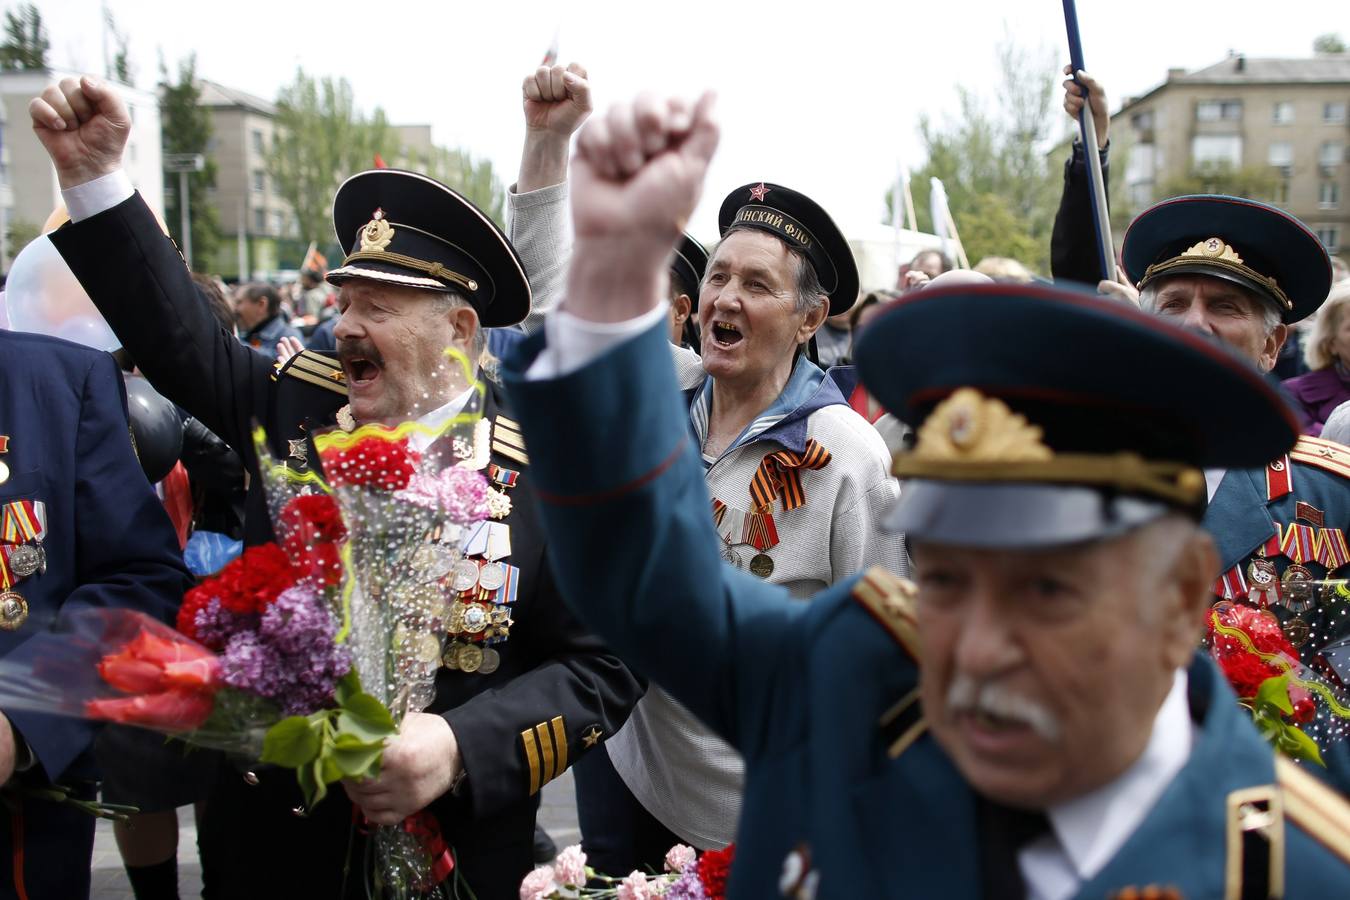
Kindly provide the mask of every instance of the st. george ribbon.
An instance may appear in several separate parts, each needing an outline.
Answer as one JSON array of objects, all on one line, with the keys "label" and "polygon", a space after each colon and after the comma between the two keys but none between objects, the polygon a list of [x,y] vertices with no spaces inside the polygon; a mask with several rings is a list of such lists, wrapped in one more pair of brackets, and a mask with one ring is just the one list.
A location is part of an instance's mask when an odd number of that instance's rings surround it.
[{"label": "st. george ribbon", "polygon": [[[1103,175],[1096,135],[1094,117],[1085,87],[1079,82],[1084,94],[1084,105],[1079,117],[1080,130],[1091,187],[1090,194],[1096,231],[1099,265],[1103,280],[1115,280],[1115,257],[1111,233],[1105,183]],[[1075,0],[1063,0],[1063,4],[1073,77],[1077,82],[1077,73],[1085,70],[1082,45],[1077,18]]]}]

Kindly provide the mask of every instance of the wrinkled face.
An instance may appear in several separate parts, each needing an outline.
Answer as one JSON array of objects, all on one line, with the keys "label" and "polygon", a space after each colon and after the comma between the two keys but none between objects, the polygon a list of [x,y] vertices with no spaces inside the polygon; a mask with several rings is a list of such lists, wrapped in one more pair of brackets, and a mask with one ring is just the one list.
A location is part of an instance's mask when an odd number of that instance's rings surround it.
[{"label": "wrinkled face", "polygon": [[[456,383],[456,365],[443,355],[448,347],[467,353],[477,326],[477,315],[464,306],[445,310],[443,300],[436,292],[355,278],[343,284],[338,293],[339,319],[334,330],[338,355],[346,375],[353,417],[361,424],[379,422],[392,425],[424,415],[449,401]],[[465,321],[472,318],[472,327],[466,330]]]},{"label": "wrinkled face", "polygon": [[1181,275],[1161,280],[1157,289],[1156,313],[1184,327],[1209,335],[1232,347],[1267,373],[1274,367],[1287,333],[1287,327],[1282,324],[1267,332],[1261,301],[1243,289],[1223,279],[1201,275]]},{"label": "wrinkled face", "polygon": [[986,797],[1014,806],[1040,808],[1085,793],[1114,779],[1140,755],[1150,736],[1153,721],[1179,667],[1185,665],[1197,641],[1203,595],[1187,613],[1181,594],[1203,592],[1205,575],[1184,584],[1168,574],[1180,553],[1153,538],[1153,550],[1141,551],[1152,525],[1126,537],[1074,547],[1032,551],[996,551],[914,543],[913,554],[919,591],[917,615],[922,644],[921,698],[932,733],[971,785]]},{"label": "wrinkled face", "polygon": [[719,244],[708,265],[700,295],[699,317],[704,370],[719,381],[752,385],[774,377],[784,382],[791,370],[795,349],[811,337],[824,319],[825,309],[804,313],[796,312],[796,261],[782,241],[758,230],[733,232]]},{"label": "wrinkled face", "polygon": [[1345,365],[1350,364],[1350,307],[1341,306],[1337,314],[1337,322],[1331,338],[1330,355]]},{"label": "wrinkled face", "polygon": [[234,303],[235,316],[241,328],[247,331],[255,327],[265,321],[267,317],[267,302],[265,298],[249,299],[242,290],[235,294]]}]

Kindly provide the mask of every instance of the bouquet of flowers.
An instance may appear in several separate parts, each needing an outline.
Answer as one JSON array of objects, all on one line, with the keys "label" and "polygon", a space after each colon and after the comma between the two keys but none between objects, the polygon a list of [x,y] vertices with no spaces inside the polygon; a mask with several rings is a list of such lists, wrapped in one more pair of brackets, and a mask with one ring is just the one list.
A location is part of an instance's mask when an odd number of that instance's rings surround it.
[{"label": "bouquet of flowers", "polygon": [[[315,436],[323,474],[295,470],[272,457],[260,428],[253,434],[276,541],[251,548],[184,596],[175,629],[138,613],[114,609],[81,611],[63,633],[44,636],[55,648],[22,672],[0,662],[0,704],[145,727],[194,744],[295,770],[308,807],[319,803],[335,781],[378,776],[384,746],[407,712],[431,704],[451,607],[443,581],[465,564],[460,541],[506,501],[479,470],[488,462],[481,409],[482,388],[461,358],[470,389],[462,411],[435,427],[408,421],[396,427],[372,425]],[[397,826],[375,828],[372,839],[379,870],[371,873],[383,897],[441,896],[454,862],[432,817],[423,811]]]},{"label": "bouquet of flowers", "polygon": [[1209,611],[1206,645],[1242,704],[1252,712],[1253,720],[1264,737],[1286,755],[1323,764],[1320,748],[1345,736],[1350,710],[1316,674],[1300,663],[1299,655],[1272,612],[1222,600]]},{"label": "bouquet of flowers", "polygon": [[[734,844],[722,850],[710,850],[700,854],[691,847],[679,844],[666,852],[664,872],[650,875],[635,870],[621,879],[598,873],[587,864],[586,856],[579,845],[572,845],[560,852],[552,864],[534,869],[521,883],[520,900],[571,900],[575,898],[593,898],[602,900],[725,900],[727,880],[735,851]],[[601,887],[586,887],[598,881]]]}]

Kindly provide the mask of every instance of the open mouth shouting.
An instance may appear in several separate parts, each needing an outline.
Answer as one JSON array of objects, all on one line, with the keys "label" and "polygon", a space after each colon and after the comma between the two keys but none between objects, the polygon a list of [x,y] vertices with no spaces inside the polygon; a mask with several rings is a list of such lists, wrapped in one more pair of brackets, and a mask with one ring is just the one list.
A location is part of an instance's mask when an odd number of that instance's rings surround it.
[{"label": "open mouth shouting", "polygon": [[371,344],[355,344],[353,345],[339,345],[338,355],[347,379],[349,390],[359,391],[371,388],[381,376],[384,366],[382,357]]},{"label": "open mouth shouting", "polygon": [[741,342],[743,337],[740,331],[736,326],[726,322],[714,321],[712,331],[712,338],[719,347],[730,348]]}]

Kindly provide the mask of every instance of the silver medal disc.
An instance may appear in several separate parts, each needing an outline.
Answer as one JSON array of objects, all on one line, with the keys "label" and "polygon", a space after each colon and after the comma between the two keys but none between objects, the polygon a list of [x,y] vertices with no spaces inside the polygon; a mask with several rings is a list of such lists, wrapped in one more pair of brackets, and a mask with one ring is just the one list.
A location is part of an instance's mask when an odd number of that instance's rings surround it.
[{"label": "silver medal disc", "polygon": [[500,563],[489,563],[483,567],[479,575],[479,584],[484,590],[495,591],[499,589],[504,585],[506,578],[506,567]]},{"label": "silver medal disc", "polygon": [[471,590],[478,584],[479,576],[479,566],[471,560],[462,560],[454,565],[452,587],[457,592],[463,592]]},{"label": "silver medal disc", "polygon": [[21,578],[29,577],[43,567],[45,554],[40,544],[24,544],[14,548],[9,555],[9,565],[14,574]]},{"label": "silver medal disc", "polygon": [[478,670],[479,674],[490,675],[497,671],[500,665],[500,656],[499,652],[491,648],[484,648],[482,652],[482,659]]}]

